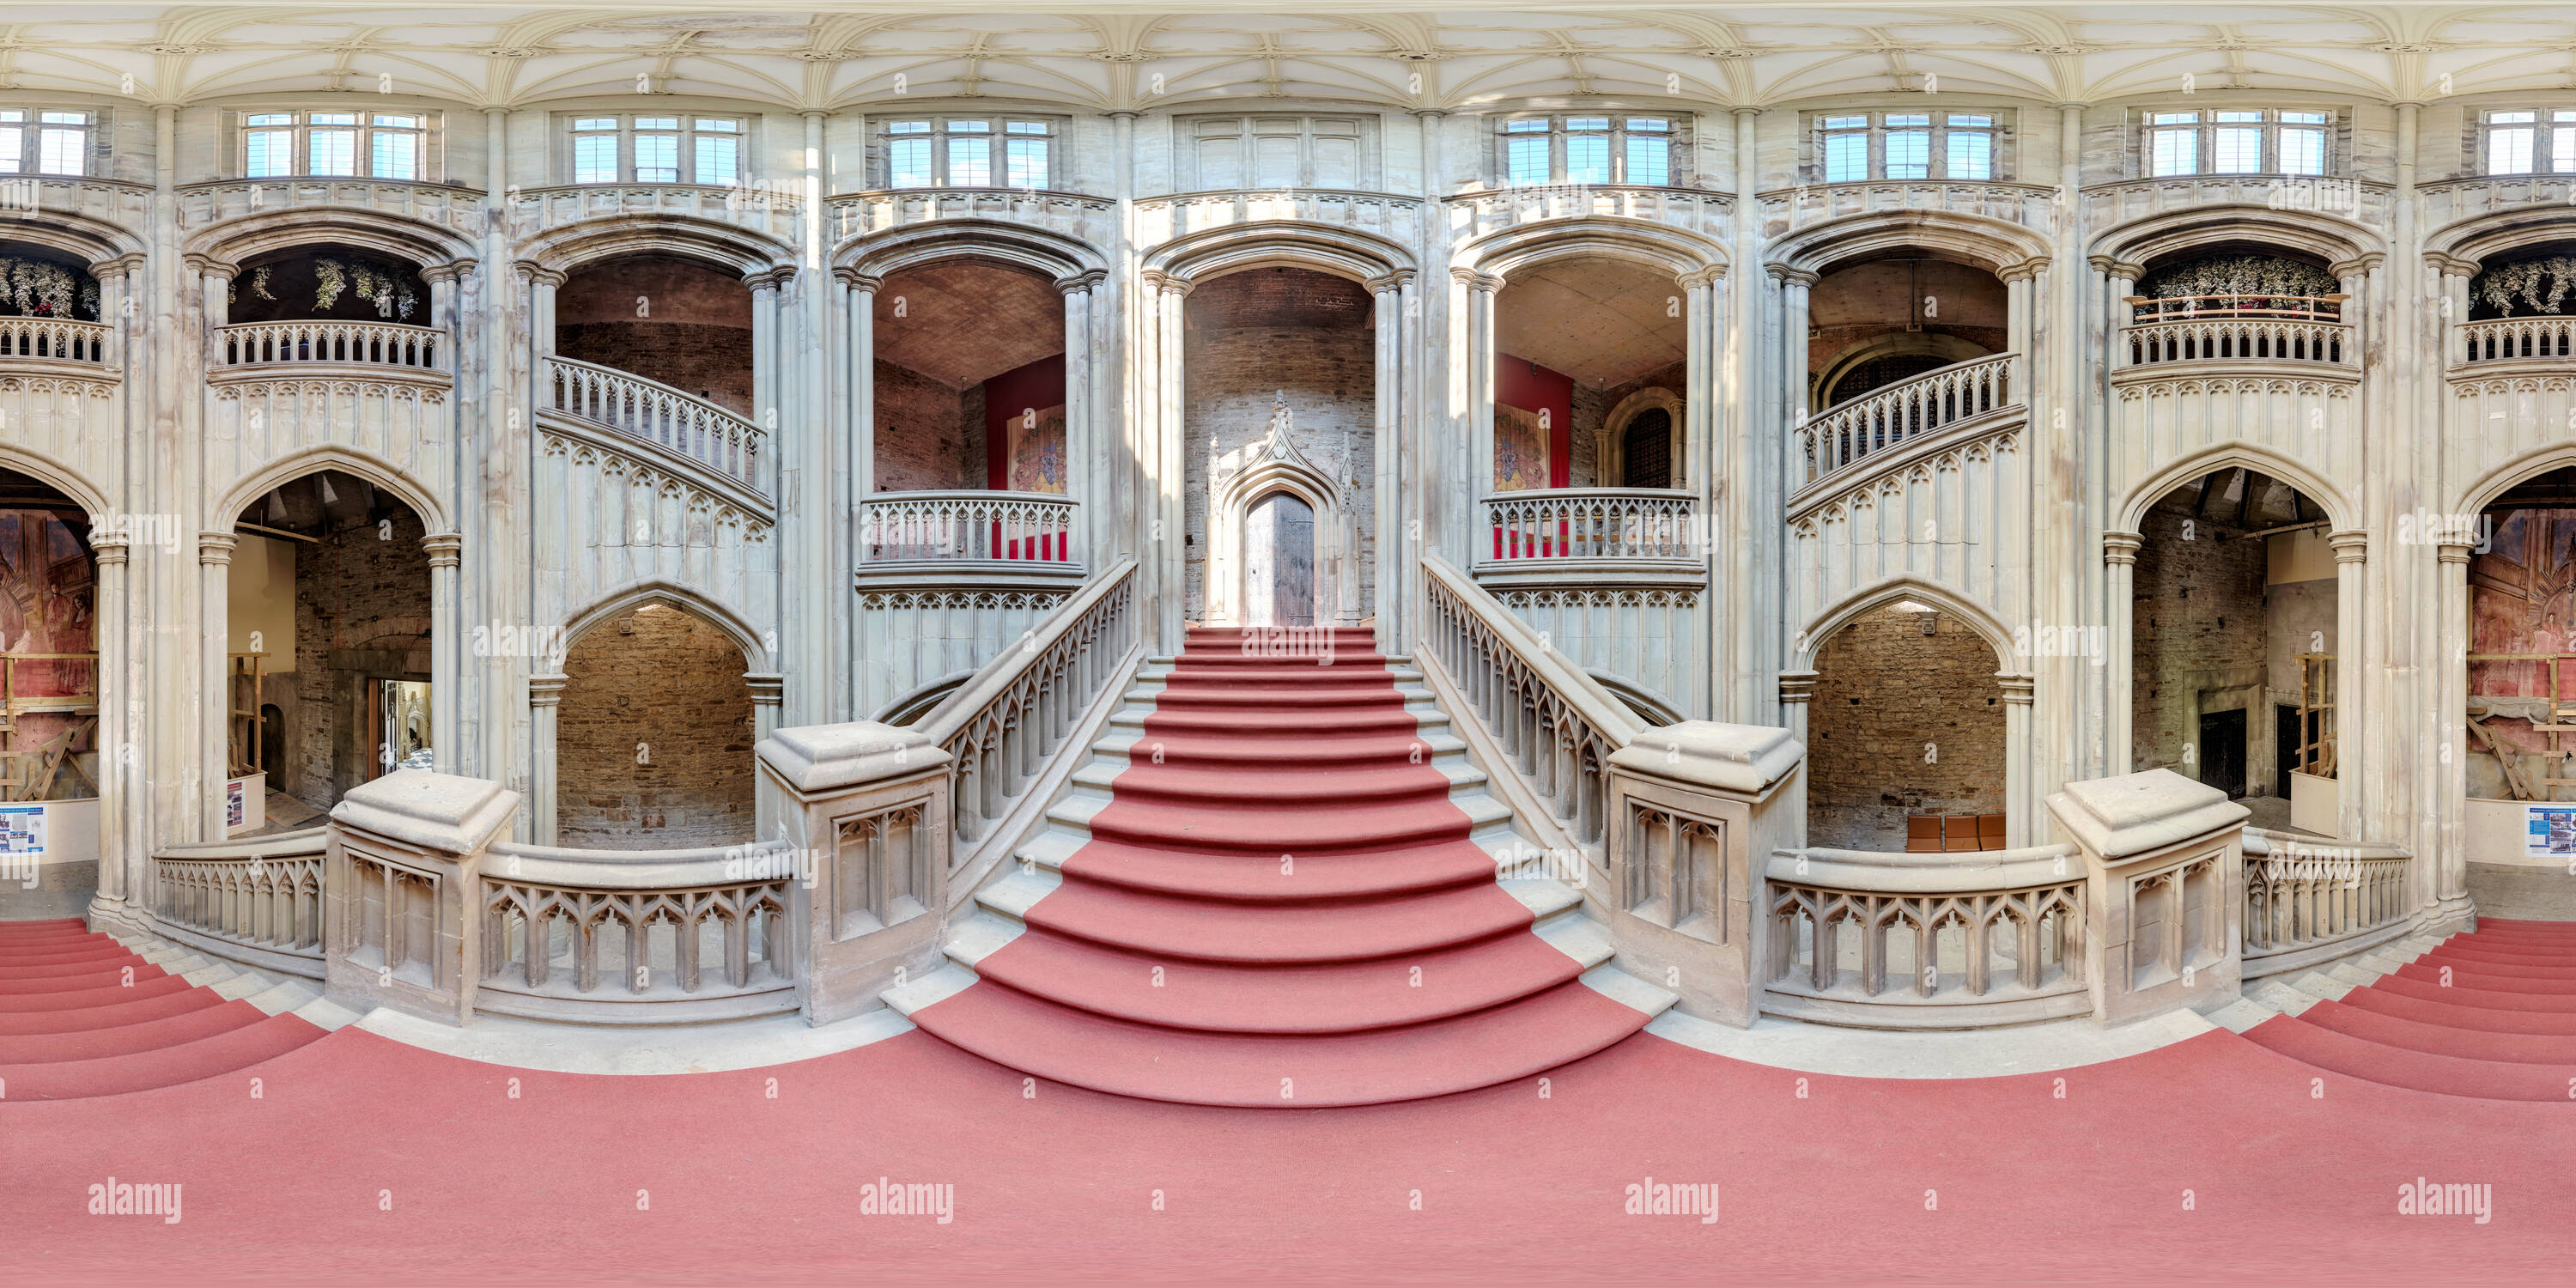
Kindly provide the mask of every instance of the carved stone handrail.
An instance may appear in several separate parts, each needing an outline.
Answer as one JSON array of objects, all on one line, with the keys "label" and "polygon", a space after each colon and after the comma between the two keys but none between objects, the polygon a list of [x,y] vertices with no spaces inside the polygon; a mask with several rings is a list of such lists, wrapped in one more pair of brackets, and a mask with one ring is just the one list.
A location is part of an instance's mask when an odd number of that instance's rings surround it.
[{"label": "carved stone handrail", "polygon": [[483,226],[485,192],[462,185],[353,176],[289,176],[285,177],[230,179],[180,185],[175,189],[177,214],[182,227],[191,230],[208,224],[273,211],[326,208],[355,209],[391,214],[479,234]]},{"label": "carved stone handrail", "polygon": [[39,360],[100,365],[108,363],[108,346],[114,330],[108,324],[57,318],[12,316],[0,318],[0,360]]},{"label": "carved stone handrail", "polygon": [[784,843],[678,850],[592,850],[495,842],[481,872],[476,911],[484,919],[476,1010],[535,1018],[608,1023],[678,1023],[797,1010],[797,934],[789,887],[799,877],[797,852]]},{"label": "carved stone handrail", "polygon": [[2483,176],[2419,185],[2416,190],[2423,213],[2417,226],[2434,231],[2466,219],[2518,208],[2538,207],[2567,208],[2576,194],[2576,175],[2557,173]]},{"label": "carved stone handrail", "polygon": [[1291,187],[1193,192],[1139,198],[1133,202],[1140,244],[1154,244],[1194,232],[1252,222],[1287,221],[1386,231],[1409,240],[1419,226],[1425,203],[1421,197],[1379,192]]},{"label": "carved stone handrail", "polygon": [[2453,366],[2514,361],[2548,362],[2562,364],[2576,361],[2576,316],[2549,316],[2545,315],[2461,323],[2457,329],[2462,349],[2453,355]]},{"label": "carved stone handrail", "polygon": [[1686,489],[1569,488],[1528,490],[1490,495],[1480,500],[1483,522],[1479,530],[1491,534],[1491,544],[1479,543],[1477,566],[1584,561],[1588,566],[1687,571],[1703,568],[1708,538],[1694,493]]},{"label": "carved stone handrail", "polygon": [[1732,222],[1735,199],[1732,194],[1702,189],[1650,185],[1550,184],[1510,186],[1459,193],[1445,197],[1447,234],[1454,240],[1464,240],[1507,228],[1538,221],[1601,217],[1632,218],[1723,236]]},{"label": "carved stone handrail", "polygon": [[2393,211],[2395,186],[2383,182],[2330,177],[2265,174],[2204,174],[2196,175],[2139,177],[2086,186],[2081,190],[2086,228],[2092,232],[2169,212],[2233,205],[2340,215],[2375,228],[2385,226]]},{"label": "carved stone handrail", "polygon": [[[2084,973],[2087,873],[2074,845],[2058,844],[1962,855],[1869,852],[1814,848],[1777,851],[1765,866],[1769,956],[1764,986],[1771,994],[1851,1007],[1981,1008],[1984,1024],[2080,1013],[2091,1008]],[[1770,1003],[1765,1009],[1851,1020],[1852,1011]],[[1959,936],[1954,947],[1940,942],[1954,928]]]},{"label": "carved stone handrail", "polygon": [[1549,645],[1474,580],[1439,557],[1424,556],[1426,612],[1420,646],[1443,673],[1553,819],[1579,844],[1596,847],[1604,840],[1610,755],[1633,742],[1647,726],[1598,682]]},{"label": "carved stone handrail", "polygon": [[439,328],[387,322],[296,320],[272,322],[232,324],[218,328],[213,363],[223,367],[324,364],[400,367],[426,371],[443,370],[447,334]]},{"label": "carved stone handrail", "polygon": [[2016,406],[2011,381],[2020,355],[2006,352],[1955,364],[1870,391],[1818,414],[1795,428],[1799,457],[1804,461],[1805,481],[1813,481],[1865,457],[1952,424]]},{"label": "carved stone handrail", "polygon": [[955,565],[980,563],[1017,567],[1033,563],[1078,566],[1073,542],[1077,503],[1061,494],[1005,491],[943,490],[876,494],[862,501],[858,539],[864,562],[872,567],[907,564]]},{"label": "carved stone handrail", "polygon": [[2339,322],[2342,304],[2351,297],[2337,292],[2316,296],[2241,294],[2182,296],[2128,296],[2124,301],[2132,307],[2131,322],[2140,323],[2195,320],[2205,318],[2288,318],[2293,320]]},{"label": "carved stone handrail", "polygon": [[755,422],[708,401],[644,377],[576,359],[548,355],[541,379],[541,408],[613,429],[709,468],[765,497],[770,495],[764,471],[769,454],[767,435]]},{"label": "carved stone handrail", "polygon": [[513,235],[523,236],[592,219],[645,215],[679,215],[728,223],[784,237],[795,235],[802,208],[801,183],[741,185],[645,184],[568,185],[511,189],[507,198]]},{"label": "carved stone handrail", "polygon": [[1105,232],[1118,207],[1113,199],[1079,193],[1041,189],[954,187],[871,190],[827,198],[833,238],[838,241],[905,226],[962,218],[980,218],[1047,228],[1054,231],[1095,236]]},{"label": "carved stone handrail", "polygon": [[154,854],[151,865],[154,915],[164,935],[253,966],[317,978],[322,976],[324,872],[328,828],[316,827],[247,840],[165,847]]},{"label": "carved stone handrail", "polygon": [[2128,366],[2177,362],[2249,360],[2350,365],[2355,357],[2349,324],[2276,318],[2204,317],[2196,319],[2160,322],[2123,328],[2121,350]]},{"label": "carved stone handrail", "polygon": [[1126,558],[1083,587],[1019,642],[1007,647],[915,726],[954,758],[952,819],[959,843],[950,855],[950,872],[975,862],[982,843],[996,835],[992,827],[1040,775],[1104,686],[1127,680],[1127,660],[1139,637],[1133,558]]},{"label": "carved stone handrail", "polygon": [[2244,953],[2249,963],[2274,955],[2319,949],[2371,936],[2372,932],[2405,926],[2414,910],[2410,852],[2389,844],[2324,841],[2248,826],[2243,833]]}]

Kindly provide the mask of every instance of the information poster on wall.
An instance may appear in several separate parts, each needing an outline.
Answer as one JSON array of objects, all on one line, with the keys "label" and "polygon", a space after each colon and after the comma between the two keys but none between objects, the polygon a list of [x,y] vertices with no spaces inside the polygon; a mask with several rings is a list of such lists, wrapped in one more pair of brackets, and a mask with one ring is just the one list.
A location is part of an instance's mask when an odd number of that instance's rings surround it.
[{"label": "information poster on wall", "polygon": [[228,830],[240,828],[245,823],[247,794],[245,780],[228,780],[226,787],[226,825]]},{"label": "information poster on wall", "polygon": [[15,854],[42,854],[46,852],[47,834],[47,810],[41,805],[0,807],[0,853]]},{"label": "information poster on wall", "polygon": [[2555,804],[2533,803],[2526,805],[2527,818],[2526,857],[2576,857],[2576,804]]}]

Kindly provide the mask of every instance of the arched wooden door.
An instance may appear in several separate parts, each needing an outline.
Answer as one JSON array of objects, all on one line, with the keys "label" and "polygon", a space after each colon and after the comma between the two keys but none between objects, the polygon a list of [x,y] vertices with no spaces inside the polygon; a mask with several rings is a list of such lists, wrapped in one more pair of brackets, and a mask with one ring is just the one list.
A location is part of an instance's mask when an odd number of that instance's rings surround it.
[{"label": "arched wooden door", "polygon": [[1260,499],[1246,515],[1244,539],[1245,563],[1245,619],[1247,626],[1312,627],[1315,623],[1314,517],[1312,508],[1301,499],[1281,491]]}]

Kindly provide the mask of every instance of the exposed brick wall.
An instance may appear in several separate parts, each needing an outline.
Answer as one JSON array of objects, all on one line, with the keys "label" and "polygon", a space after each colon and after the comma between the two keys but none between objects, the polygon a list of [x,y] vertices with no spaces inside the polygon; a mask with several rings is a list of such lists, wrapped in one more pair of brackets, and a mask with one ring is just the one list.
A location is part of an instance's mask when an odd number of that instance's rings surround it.
[{"label": "exposed brick wall", "polygon": [[[742,655],[721,630],[690,614],[657,604],[596,627],[574,643],[565,660],[566,683],[557,715],[558,837],[563,846],[672,849],[727,845],[749,841],[753,830],[753,714]],[[649,763],[637,764],[638,743],[649,748]]]},{"label": "exposed brick wall", "polygon": [[1277,274],[1265,269],[1221,277],[1190,294],[1185,359],[1187,614],[1196,621],[1204,615],[1211,457],[1237,451],[1266,435],[1275,392],[1284,389],[1291,408],[1295,442],[1311,466],[1337,473],[1347,444],[1355,483],[1348,501],[1357,526],[1361,613],[1368,614],[1374,585],[1374,340],[1368,294],[1353,282],[1299,269]]},{"label": "exposed brick wall", "polygon": [[[1993,647],[1964,624],[1942,615],[1932,636],[1921,634],[1921,614],[1888,610],[1868,613],[1829,639],[1817,657],[1818,681],[1808,715],[1808,842],[1814,846],[1869,850],[1903,850],[1906,815],[1917,813],[2002,813],[2005,775],[2005,716],[1995,675],[1999,665]],[[1937,761],[1925,763],[1925,744],[1937,747]]]},{"label": "exposed brick wall", "polygon": [[[1599,453],[1599,434],[1610,412],[1635,393],[1658,388],[1669,391],[1680,404],[1688,388],[1687,362],[1672,365],[1632,381],[1590,395],[1578,387],[1575,404],[1577,431],[1574,449],[1575,486],[1622,486],[1623,480],[1603,476]],[[1677,474],[1685,473],[1688,462],[1678,457],[1671,464]],[[1677,425],[1683,423],[1683,412],[1677,408],[1673,414]],[[1705,480],[1700,489],[1706,495]]]},{"label": "exposed brick wall", "polygon": [[[346,791],[378,776],[378,757],[368,730],[378,679],[430,679],[431,598],[422,523],[407,511],[397,510],[388,528],[357,526],[295,547],[296,658],[294,675],[271,685],[292,684],[293,701],[279,703],[286,722],[285,749],[291,772],[270,784],[317,810],[329,810]],[[307,529],[316,521],[314,494],[308,487],[283,488],[291,527]],[[345,497],[356,494],[356,481],[335,473],[332,484]],[[454,731],[431,729],[432,744]]]},{"label": "exposed brick wall", "polygon": [[[2133,574],[2132,635],[2132,769],[2169,767],[2196,779],[2197,763],[2185,764],[2185,746],[2201,736],[2193,713],[2195,694],[2223,681],[2261,683],[2266,661],[2266,542],[2237,539],[2238,529],[2174,511],[2150,510],[2141,525],[2142,543]],[[2214,691],[2202,708],[2215,711],[2248,705],[2248,787],[2258,795],[2267,791],[2273,716],[2259,693],[2219,695]]]},{"label": "exposed brick wall", "polygon": [[752,332],[747,328],[676,321],[615,321],[557,325],[556,350],[562,356],[627,371],[706,399],[740,415],[754,416]]},{"label": "exposed brick wall", "polygon": [[[912,491],[972,488],[984,486],[983,422],[980,384],[965,393],[912,370],[881,359],[875,362],[875,488],[880,491]],[[970,394],[975,406],[971,417],[966,407]]]}]

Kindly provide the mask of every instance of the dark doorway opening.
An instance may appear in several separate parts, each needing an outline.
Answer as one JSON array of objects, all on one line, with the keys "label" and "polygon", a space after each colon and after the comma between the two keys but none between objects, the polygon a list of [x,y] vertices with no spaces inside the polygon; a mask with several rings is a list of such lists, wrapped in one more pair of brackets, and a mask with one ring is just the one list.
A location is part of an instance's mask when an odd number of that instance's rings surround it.
[{"label": "dark doorway opening", "polygon": [[2202,713],[2199,717],[2201,782],[2219,788],[2231,799],[2246,795],[2247,747],[2247,712],[2240,709]]}]

